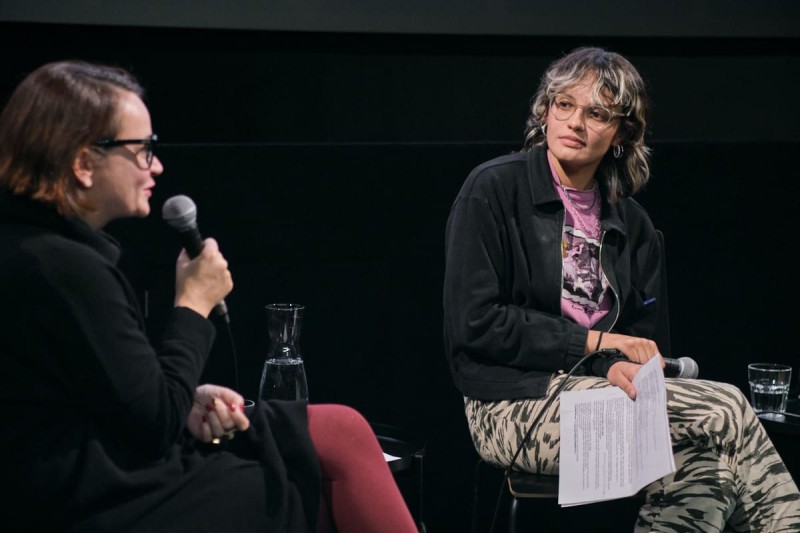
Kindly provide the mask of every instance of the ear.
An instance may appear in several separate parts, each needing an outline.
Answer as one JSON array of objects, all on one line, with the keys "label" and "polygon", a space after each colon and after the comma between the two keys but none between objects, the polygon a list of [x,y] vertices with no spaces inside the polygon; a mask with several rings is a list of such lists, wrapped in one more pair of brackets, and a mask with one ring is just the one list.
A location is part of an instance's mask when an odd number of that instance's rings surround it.
[{"label": "ear", "polygon": [[611,144],[611,146],[619,145],[624,144],[625,138],[626,137],[625,132],[623,132],[621,128],[618,127]]},{"label": "ear", "polygon": [[84,147],[78,153],[73,162],[72,169],[77,180],[82,187],[87,189],[91,188],[94,166],[93,156],[89,149]]}]

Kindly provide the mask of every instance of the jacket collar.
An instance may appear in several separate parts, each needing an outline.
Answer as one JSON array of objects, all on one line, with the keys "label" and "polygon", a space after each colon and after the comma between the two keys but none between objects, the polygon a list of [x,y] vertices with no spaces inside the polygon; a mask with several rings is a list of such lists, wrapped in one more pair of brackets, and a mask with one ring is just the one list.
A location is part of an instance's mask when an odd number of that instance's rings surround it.
[{"label": "jacket collar", "polygon": [[[538,145],[530,149],[528,159],[528,180],[534,205],[538,205],[553,202],[562,203],[559,195],[552,185],[550,166],[547,157],[546,145]],[[605,185],[601,179],[599,183],[602,203],[601,212],[601,226],[603,231],[614,230],[626,235],[625,225],[620,217],[618,207],[609,203],[606,199],[606,192]]]}]

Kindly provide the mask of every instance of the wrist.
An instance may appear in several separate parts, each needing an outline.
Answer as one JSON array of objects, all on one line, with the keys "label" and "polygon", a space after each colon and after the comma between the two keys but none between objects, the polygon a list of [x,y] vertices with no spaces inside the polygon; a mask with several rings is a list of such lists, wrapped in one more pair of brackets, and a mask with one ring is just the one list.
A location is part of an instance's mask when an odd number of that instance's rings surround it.
[{"label": "wrist", "polygon": [[213,307],[196,301],[184,295],[185,296],[176,297],[174,303],[174,307],[184,307],[189,309],[206,318],[208,318]]},{"label": "wrist", "polygon": [[594,351],[598,351],[601,349],[601,345],[604,333],[604,331],[600,331],[598,336],[597,337],[596,345],[595,346]]},{"label": "wrist", "polygon": [[590,353],[595,352],[601,349],[602,345],[603,337],[605,332],[596,330],[589,330],[586,338],[585,353]]}]

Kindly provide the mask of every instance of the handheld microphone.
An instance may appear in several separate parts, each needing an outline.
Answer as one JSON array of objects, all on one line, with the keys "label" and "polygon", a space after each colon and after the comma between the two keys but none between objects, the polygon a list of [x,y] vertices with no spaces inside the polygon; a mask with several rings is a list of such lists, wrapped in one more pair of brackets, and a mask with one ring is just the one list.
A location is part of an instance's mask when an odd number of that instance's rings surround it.
[{"label": "handheld microphone", "polygon": [[[200,254],[204,246],[203,240],[199,232],[196,220],[197,214],[196,206],[192,199],[184,195],[178,195],[170,198],[164,203],[162,210],[162,216],[168,225],[177,231],[183,246],[186,250],[189,257],[193,259]],[[223,299],[213,308],[226,322],[230,322],[227,307]]]},{"label": "handheld microphone", "polygon": [[676,359],[668,358],[664,357],[665,364],[664,373],[666,377],[689,378],[696,378],[699,374],[699,368],[697,363],[692,359],[688,357],[683,357]]},{"label": "handheld microphone", "polygon": [[[676,359],[663,357],[665,363],[664,374],[666,377],[689,378],[696,378],[699,374],[699,368],[697,363],[692,359],[688,357],[683,357]],[[597,353],[608,355],[621,356],[622,354],[618,349],[603,349]]]}]

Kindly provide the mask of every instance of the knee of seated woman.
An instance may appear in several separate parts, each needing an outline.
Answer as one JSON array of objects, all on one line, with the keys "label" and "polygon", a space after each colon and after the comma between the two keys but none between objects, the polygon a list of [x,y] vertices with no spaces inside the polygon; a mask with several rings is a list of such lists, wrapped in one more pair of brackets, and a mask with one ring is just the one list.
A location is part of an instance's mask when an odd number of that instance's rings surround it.
[{"label": "knee of seated woman", "polygon": [[363,434],[374,435],[371,426],[364,416],[354,408],[345,405],[337,404],[315,404],[309,406],[308,410],[309,416],[309,426],[317,431],[328,432],[335,432],[340,437],[347,435],[355,436]]}]

